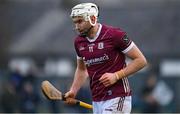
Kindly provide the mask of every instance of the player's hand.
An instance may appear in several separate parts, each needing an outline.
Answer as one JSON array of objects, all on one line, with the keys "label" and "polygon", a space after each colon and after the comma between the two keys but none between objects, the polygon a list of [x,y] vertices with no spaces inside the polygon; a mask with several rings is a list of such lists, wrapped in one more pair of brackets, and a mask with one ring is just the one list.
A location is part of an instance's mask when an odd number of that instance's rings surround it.
[{"label": "player's hand", "polygon": [[71,90],[69,91],[66,93],[65,92],[65,96],[64,96],[66,100],[65,101],[66,104],[74,104],[74,100],[71,99],[74,98],[75,98],[76,94],[74,91]]},{"label": "player's hand", "polygon": [[103,83],[104,86],[107,87],[112,85],[118,81],[114,73],[107,73],[103,74],[99,80],[102,84]]}]

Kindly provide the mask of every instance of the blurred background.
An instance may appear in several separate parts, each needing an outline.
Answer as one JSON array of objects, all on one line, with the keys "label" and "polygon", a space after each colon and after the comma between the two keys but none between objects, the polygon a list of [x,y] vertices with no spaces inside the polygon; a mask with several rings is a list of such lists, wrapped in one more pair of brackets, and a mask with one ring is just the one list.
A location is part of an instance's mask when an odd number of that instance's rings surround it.
[{"label": "blurred background", "polygon": [[[48,80],[53,83],[56,87],[64,92],[68,90],[72,82],[76,63],[76,54],[73,45],[73,41],[76,34],[73,29],[73,24],[69,15],[73,6],[84,1],[85,0],[0,0],[0,113],[31,113],[35,112],[46,113],[88,113],[92,111],[76,106],[68,106],[60,101],[56,101],[52,102],[45,99],[42,94],[40,88],[41,82],[44,80]],[[87,0],[87,2],[93,2],[100,6],[100,13],[99,22],[121,28],[128,33],[129,37],[136,43],[143,52],[147,58],[149,65],[145,68],[129,78],[132,90],[133,90],[133,108],[132,112],[139,113],[151,112],[154,113],[175,113],[180,112],[180,88],[180,30],[180,0]],[[91,94],[89,90],[88,81],[80,91],[77,97],[81,100],[86,102],[91,103]]]}]

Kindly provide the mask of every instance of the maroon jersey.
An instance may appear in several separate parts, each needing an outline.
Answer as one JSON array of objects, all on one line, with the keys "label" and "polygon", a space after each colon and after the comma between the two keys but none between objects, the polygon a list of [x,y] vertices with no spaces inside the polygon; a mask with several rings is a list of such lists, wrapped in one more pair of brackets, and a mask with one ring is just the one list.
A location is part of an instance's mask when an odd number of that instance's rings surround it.
[{"label": "maroon jersey", "polygon": [[124,78],[120,80],[111,86],[109,87],[105,87],[101,82],[100,84],[99,78],[105,73],[113,73],[120,70],[121,69],[126,66],[125,59],[125,55],[124,53],[128,52],[133,46],[134,44],[121,29],[115,28],[108,26],[99,24],[99,29],[95,38],[91,39],[78,36],[75,40],[74,44],[78,58],[83,60],[87,68],[90,79],[90,89],[91,87],[93,101],[102,101],[122,96],[127,96],[131,95],[131,91],[129,85],[128,79]]}]

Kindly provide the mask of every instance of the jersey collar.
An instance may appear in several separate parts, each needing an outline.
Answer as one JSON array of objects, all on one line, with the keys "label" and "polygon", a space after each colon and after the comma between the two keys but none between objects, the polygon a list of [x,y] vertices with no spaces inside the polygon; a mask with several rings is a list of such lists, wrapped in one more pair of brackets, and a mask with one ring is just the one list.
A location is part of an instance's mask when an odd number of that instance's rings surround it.
[{"label": "jersey collar", "polygon": [[93,42],[97,39],[100,34],[102,27],[102,26],[99,22],[99,27],[95,37],[94,38],[90,38],[86,37],[89,42]]}]

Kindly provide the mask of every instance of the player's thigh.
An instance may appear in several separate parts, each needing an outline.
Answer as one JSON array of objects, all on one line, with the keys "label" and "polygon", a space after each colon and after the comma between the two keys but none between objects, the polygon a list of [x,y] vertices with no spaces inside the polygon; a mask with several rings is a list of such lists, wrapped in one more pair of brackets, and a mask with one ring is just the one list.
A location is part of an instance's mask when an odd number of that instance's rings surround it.
[{"label": "player's thigh", "polygon": [[128,96],[124,97],[120,97],[109,100],[106,102],[105,101],[104,107],[102,113],[103,114],[108,114],[106,113],[111,114],[118,114],[122,113],[126,114],[124,113],[128,114],[128,113],[130,114],[131,110],[132,105],[131,107],[132,102],[131,97],[132,96]]},{"label": "player's thigh", "polygon": [[102,107],[102,102],[93,102],[93,114],[101,114],[102,112],[101,105]]},{"label": "player's thigh", "polygon": [[131,96],[127,96],[126,98],[125,96],[125,100],[123,104],[122,111],[123,113],[127,113],[126,114],[131,112],[132,108],[132,97]]}]

